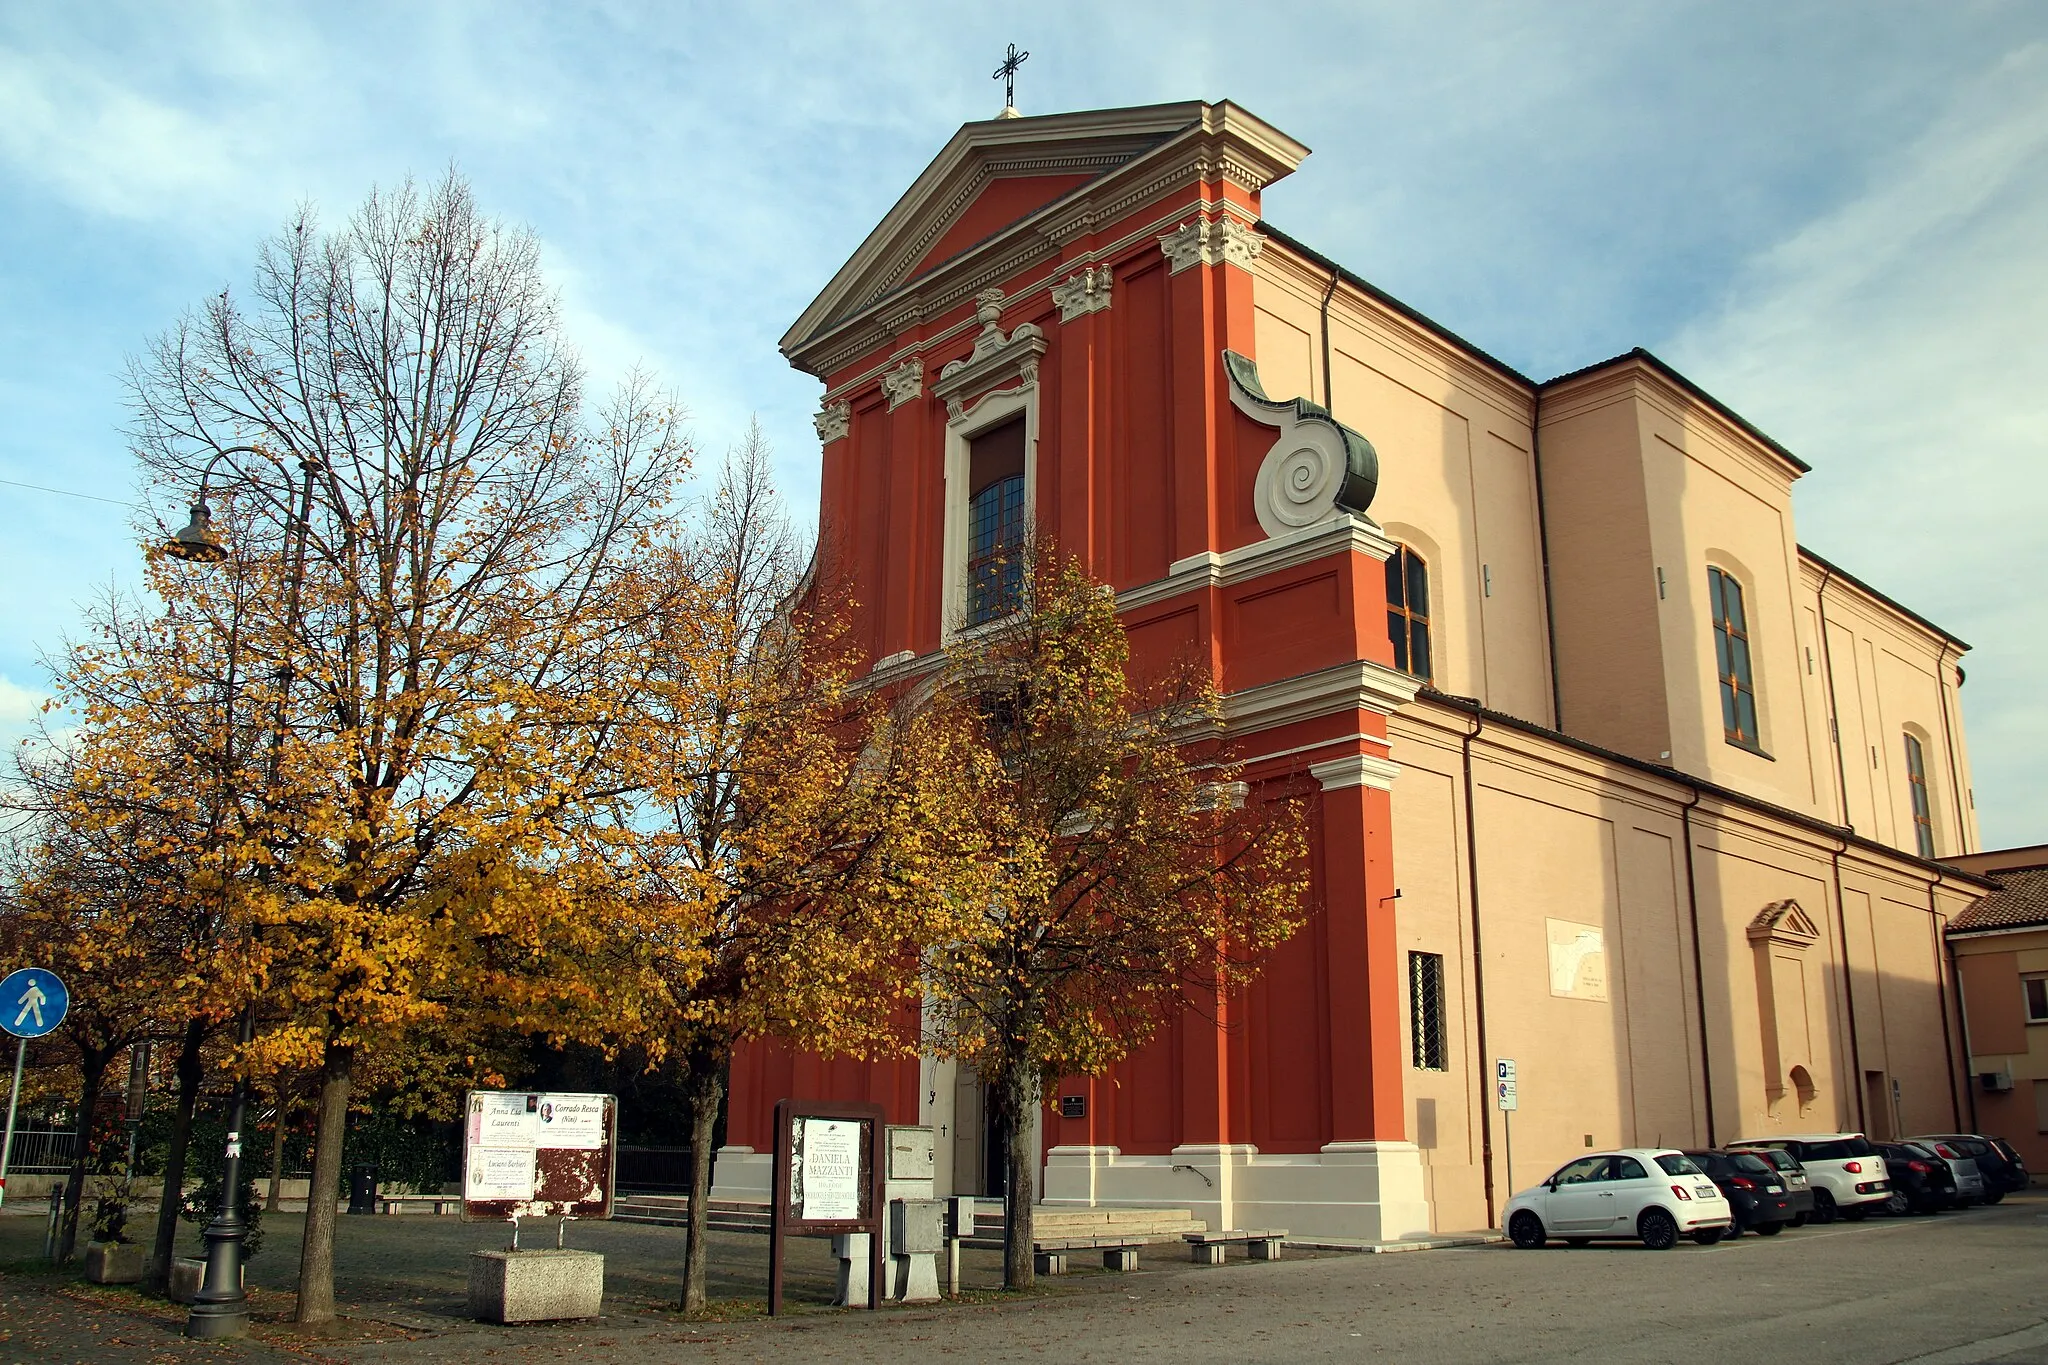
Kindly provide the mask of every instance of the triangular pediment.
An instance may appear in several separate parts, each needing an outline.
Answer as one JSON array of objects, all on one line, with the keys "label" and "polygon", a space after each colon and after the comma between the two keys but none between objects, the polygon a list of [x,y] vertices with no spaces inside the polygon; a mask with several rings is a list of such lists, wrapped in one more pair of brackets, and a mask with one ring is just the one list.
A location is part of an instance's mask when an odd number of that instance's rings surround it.
[{"label": "triangular pediment", "polygon": [[962,126],[782,338],[782,351],[807,368],[805,349],[946,264],[1033,221],[1050,218],[1109,177],[1152,160],[1183,140],[1229,138],[1249,153],[1240,158],[1262,182],[1292,170],[1308,150],[1233,105],[1191,102],[974,122]]},{"label": "triangular pediment", "polygon": [[1789,946],[1803,948],[1821,937],[1820,931],[1795,900],[1787,899],[1766,906],[1752,919],[1746,934],[1752,942],[1770,940]]}]

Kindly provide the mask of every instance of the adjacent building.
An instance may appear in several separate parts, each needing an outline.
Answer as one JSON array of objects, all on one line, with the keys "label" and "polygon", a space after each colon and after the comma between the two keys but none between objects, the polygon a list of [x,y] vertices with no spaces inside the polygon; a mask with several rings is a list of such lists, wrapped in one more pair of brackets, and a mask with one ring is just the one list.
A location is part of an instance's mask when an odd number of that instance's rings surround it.
[{"label": "adjacent building", "polygon": [[[1841,1128],[1881,1135],[1965,1127],[1973,1098],[1944,930],[1991,883],[1946,862],[1979,846],[1959,701],[1964,643],[1798,543],[1792,489],[1808,466],[1657,358],[1640,349],[1548,381],[1523,375],[1265,221],[1262,190],[1301,165],[1308,149],[1234,104],[1191,103],[969,123],[956,134],[784,337],[784,354],[823,382],[821,538],[862,603],[854,628],[881,682],[913,679],[1000,602],[985,565],[1033,525],[1116,589],[1138,665],[1194,656],[1215,671],[1254,800],[1306,790],[1314,801],[1315,914],[1252,990],[1184,1018],[1112,1076],[1063,1080],[1040,1120],[1044,1200],[1188,1206],[1214,1223],[1372,1240],[1491,1224],[1507,1195],[1589,1146],[1699,1143]],[[764,1045],[735,1062],[719,1194],[765,1198],[770,1113],[777,1098],[863,1098],[940,1131],[940,1192],[992,1192],[980,1083],[937,1060],[880,1065],[797,1056]],[[1513,1062],[1517,1108],[1500,1108],[1500,1061]]]},{"label": "adjacent building", "polygon": [[1975,1081],[1967,1131],[1996,1134],[2010,1141],[2038,1179],[2048,1175],[2048,845],[1968,855],[1955,860],[1960,867],[1989,878],[1998,888],[1951,920],[1947,935],[1957,975],[1964,1022],[1968,1069]]}]

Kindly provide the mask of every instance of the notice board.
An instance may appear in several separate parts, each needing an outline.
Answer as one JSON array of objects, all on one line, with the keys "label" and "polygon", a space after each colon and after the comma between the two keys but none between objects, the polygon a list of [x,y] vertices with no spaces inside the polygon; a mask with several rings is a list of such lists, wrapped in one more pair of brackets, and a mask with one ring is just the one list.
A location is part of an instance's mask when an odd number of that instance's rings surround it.
[{"label": "notice board", "polygon": [[614,1095],[585,1093],[470,1091],[465,1100],[463,1211],[465,1219],[498,1221],[526,1217],[610,1218],[612,1210],[616,1146],[617,1103]]}]

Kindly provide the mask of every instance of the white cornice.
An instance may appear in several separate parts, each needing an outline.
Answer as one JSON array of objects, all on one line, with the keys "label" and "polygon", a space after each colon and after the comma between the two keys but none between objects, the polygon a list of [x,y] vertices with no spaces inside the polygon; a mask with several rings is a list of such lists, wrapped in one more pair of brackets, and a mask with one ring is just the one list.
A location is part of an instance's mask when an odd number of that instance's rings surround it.
[{"label": "white cornice", "polygon": [[1318,671],[1228,694],[1221,700],[1226,727],[1231,734],[1245,734],[1332,714],[1365,711],[1386,716],[1413,701],[1421,685],[1419,680],[1383,665],[1361,660],[1335,665]]},{"label": "white cornice", "polygon": [[1309,773],[1327,791],[1363,786],[1383,790],[1391,790],[1393,782],[1401,770],[1399,765],[1391,760],[1362,754],[1353,754],[1309,765]]},{"label": "white cornice", "polygon": [[1250,577],[1276,572],[1341,552],[1356,551],[1383,562],[1399,548],[1366,517],[1344,515],[1294,533],[1268,539],[1225,552],[1205,551],[1173,562],[1166,577],[1128,589],[1118,595],[1119,610],[1132,610],[1191,591],[1225,586]]}]

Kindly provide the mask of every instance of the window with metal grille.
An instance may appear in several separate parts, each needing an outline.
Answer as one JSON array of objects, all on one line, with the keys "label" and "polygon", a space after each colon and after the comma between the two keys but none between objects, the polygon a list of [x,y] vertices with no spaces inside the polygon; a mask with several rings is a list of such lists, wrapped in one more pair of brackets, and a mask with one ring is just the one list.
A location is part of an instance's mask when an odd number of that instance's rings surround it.
[{"label": "window with metal grille", "polygon": [[1729,743],[1753,749],[1761,745],[1751,665],[1749,639],[1741,587],[1735,578],[1718,568],[1709,567],[1709,577],[1721,705],[1723,713],[1725,737]]},{"label": "window with metal grille", "polygon": [[1404,545],[1386,560],[1386,588],[1388,631],[1393,650],[1395,666],[1426,682],[1432,679],[1428,577],[1426,562],[1410,548]]},{"label": "window with metal grille", "polygon": [[1935,857],[1930,795],[1925,771],[1923,747],[1917,737],[1908,732],[1904,737],[1908,784],[1917,848],[1920,857],[1931,859]]},{"label": "window with metal grille", "polygon": [[1410,997],[1411,1064],[1415,1069],[1439,1071],[1447,1069],[1443,965],[1441,954],[1410,952],[1408,956]]},{"label": "window with metal grille", "polygon": [[969,464],[969,553],[967,567],[967,625],[972,626],[1007,615],[1018,607],[1023,569],[1021,554],[1025,531],[1024,422],[1021,417],[971,438]]}]

